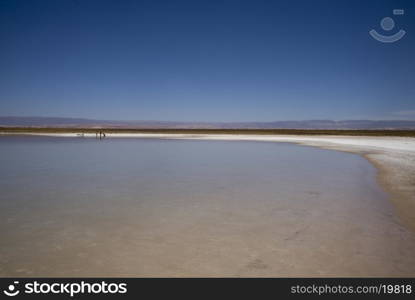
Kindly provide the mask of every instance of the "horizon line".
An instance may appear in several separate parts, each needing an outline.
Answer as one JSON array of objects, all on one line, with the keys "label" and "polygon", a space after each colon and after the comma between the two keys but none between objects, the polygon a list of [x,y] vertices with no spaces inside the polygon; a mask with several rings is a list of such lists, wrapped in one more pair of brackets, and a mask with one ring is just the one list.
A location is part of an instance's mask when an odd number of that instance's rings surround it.
[{"label": "horizon line", "polygon": [[147,119],[107,119],[103,118],[83,117],[77,117],[49,116],[27,115],[0,115],[0,118],[12,118],[21,119],[25,118],[48,119],[59,119],[76,120],[80,120],[102,122],[152,122],[175,123],[201,123],[205,124],[220,123],[230,124],[239,123],[265,123],[288,122],[315,122],[319,121],[334,122],[354,122],[358,121],[381,122],[415,122],[415,119],[381,119],[359,118],[354,119],[350,118],[346,119],[321,119],[317,118],[313,119],[286,119],[282,120],[262,121],[258,120],[242,121],[202,121],[194,120],[190,121],[174,120]]}]

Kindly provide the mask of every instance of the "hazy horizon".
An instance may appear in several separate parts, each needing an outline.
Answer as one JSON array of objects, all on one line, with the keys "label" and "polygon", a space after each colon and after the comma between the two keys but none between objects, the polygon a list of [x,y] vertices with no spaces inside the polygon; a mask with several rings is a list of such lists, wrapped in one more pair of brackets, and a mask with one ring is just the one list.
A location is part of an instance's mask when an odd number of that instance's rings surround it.
[{"label": "hazy horizon", "polygon": [[375,119],[377,118],[369,119],[358,118],[342,119],[331,119],[327,118],[315,119],[280,119],[268,120],[264,121],[262,120],[247,120],[225,121],[217,120],[219,121],[206,120],[202,121],[198,120],[188,120],[186,121],[170,119],[165,120],[155,119],[115,119],[95,118],[72,116],[60,116],[52,115],[48,116],[34,115],[0,115],[0,119],[8,118],[25,119],[31,119],[29,118],[38,119],[65,119],[97,121],[124,122],[164,122],[187,123],[193,123],[197,122],[204,123],[261,123],[286,122],[298,122],[321,121],[339,122],[352,121],[368,121],[372,122],[383,121],[404,121],[415,122],[415,119],[405,118],[383,118]]},{"label": "hazy horizon", "polygon": [[28,127],[33,128],[102,128],[135,129],[242,129],[333,129],[352,129],[356,130],[375,129],[380,129],[411,130],[415,129],[415,121],[411,120],[292,120],[265,122],[261,121],[243,122],[220,122],[192,121],[185,122],[177,121],[141,120],[113,120],[91,119],[79,118],[39,117],[4,117],[0,116],[0,128],[7,128],[17,127],[22,128]]}]

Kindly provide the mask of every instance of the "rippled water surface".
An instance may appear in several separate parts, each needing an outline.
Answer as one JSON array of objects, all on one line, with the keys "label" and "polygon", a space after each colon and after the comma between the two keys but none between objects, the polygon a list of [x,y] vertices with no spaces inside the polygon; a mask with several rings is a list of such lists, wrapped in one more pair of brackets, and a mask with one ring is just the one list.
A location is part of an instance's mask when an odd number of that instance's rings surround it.
[{"label": "rippled water surface", "polygon": [[415,235],[400,224],[386,195],[376,183],[376,170],[363,158],[357,155],[283,143],[206,141],[107,138],[103,140],[83,138],[21,137],[0,137],[0,276],[415,276]]}]

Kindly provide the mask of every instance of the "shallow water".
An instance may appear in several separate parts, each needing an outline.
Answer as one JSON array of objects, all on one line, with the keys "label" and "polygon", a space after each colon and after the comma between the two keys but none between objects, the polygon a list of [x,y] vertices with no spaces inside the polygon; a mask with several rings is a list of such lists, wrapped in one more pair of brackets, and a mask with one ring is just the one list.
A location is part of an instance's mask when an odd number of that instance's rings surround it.
[{"label": "shallow water", "polygon": [[27,137],[0,137],[0,276],[415,276],[415,234],[401,225],[386,195],[376,183],[376,170],[363,158],[357,155],[283,143],[132,139],[110,139]]}]

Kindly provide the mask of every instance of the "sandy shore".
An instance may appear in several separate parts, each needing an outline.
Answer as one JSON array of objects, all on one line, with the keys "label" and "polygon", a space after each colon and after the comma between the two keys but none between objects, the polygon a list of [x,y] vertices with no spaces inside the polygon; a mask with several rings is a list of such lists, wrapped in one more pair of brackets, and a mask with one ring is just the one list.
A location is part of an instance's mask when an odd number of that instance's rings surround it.
[{"label": "sandy shore", "polygon": [[[295,135],[252,135],[220,134],[216,135],[210,134],[158,134],[136,133],[106,133],[107,138],[145,138],[178,139],[218,140],[247,141],[287,142],[341,151],[356,153],[362,155],[379,169],[378,180],[391,195],[391,199],[395,206],[398,214],[401,218],[403,223],[412,230],[415,231],[415,138],[397,137],[375,137],[353,136],[317,136]],[[79,137],[79,134],[73,133],[26,133],[30,135],[54,136],[65,137]],[[95,138],[95,134],[84,134],[83,138]]]}]

